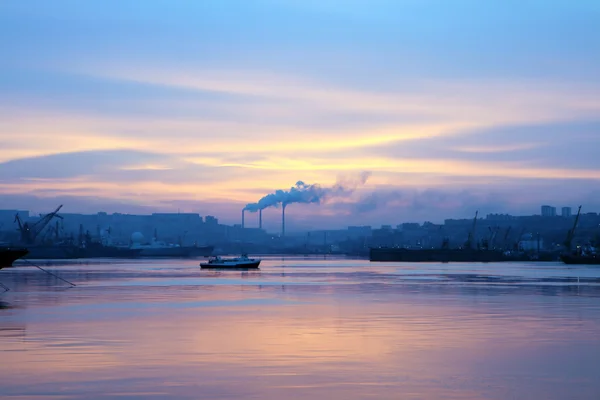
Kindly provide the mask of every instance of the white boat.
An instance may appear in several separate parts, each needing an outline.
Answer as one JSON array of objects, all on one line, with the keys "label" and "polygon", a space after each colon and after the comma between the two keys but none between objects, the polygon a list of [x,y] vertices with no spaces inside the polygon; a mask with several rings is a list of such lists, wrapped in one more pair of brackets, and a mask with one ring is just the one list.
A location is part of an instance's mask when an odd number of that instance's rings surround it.
[{"label": "white boat", "polygon": [[150,243],[144,243],[144,238],[142,233],[138,232],[134,232],[131,236],[131,242],[129,248],[133,250],[139,250],[139,257],[154,257],[158,258],[162,257],[169,258],[186,258],[191,256],[192,251],[192,247],[183,247],[177,244],[171,244],[161,241],[156,238],[156,232]]},{"label": "white boat", "polygon": [[258,268],[261,261],[260,259],[248,258],[247,255],[242,255],[241,257],[231,258],[222,258],[218,256],[212,257],[205,263],[200,263],[201,268]]}]

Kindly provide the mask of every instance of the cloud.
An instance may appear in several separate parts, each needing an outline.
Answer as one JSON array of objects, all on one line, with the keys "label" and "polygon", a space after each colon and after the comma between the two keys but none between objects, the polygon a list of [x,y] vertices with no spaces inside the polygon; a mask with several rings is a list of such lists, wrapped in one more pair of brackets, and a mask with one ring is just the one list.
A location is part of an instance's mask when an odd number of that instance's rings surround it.
[{"label": "cloud", "polygon": [[359,213],[371,212],[379,210],[401,209],[406,213],[412,212],[420,214],[424,212],[435,212],[446,211],[450,214],[462,214],[468,209],[479,208],[483,207],[490,212],[501,212],[507,210],[506,196],[495,193],[479,193],[473,190],[460,190],[454,191],[435,189],[426,189],[424,190],[383,190],[370,193],[351,205],[352,211]]},{"label": "cloud", "polygon": [[151,164],[174,161],[168,157],[157,154],[128,150],[113,150],[109,151],[93,151],[62,153],[45,156],[24,158],[0,163],[0,181],[10,181],[28,179],[60,179],[79,176],[114,174],[117,179],[119,170],[141,164]]},{"label": "cloud", "polygon": [[[138,204],[159,204],[167,200],[223,202],[243,207],[243,203],[254,200],[275,187],[286,187],[299,176],[306,176],[306,182],[320,181],[323,185],[317,192],[333,187],[339,171],[356,171],[362,168],[374,170],[373,176],[363,190],[371,190],[383,185],[401,190],[446,189],[451,187],[476,188],[489,192],[504,191],[511,187],[517,194],[531,179],[545,180],[550,183],[571,180],[571,193],[583,193],[575,187],[578,180],[584,190],[600,178],[599,169],[563,169],[533,166],[522,161],[467,161],[450,152],[455,158],[408,158],[377,157],[357,159],[353,154],[342,154],[323,156],[314,155],[302,157],[303,162],[292,168],[266,156],[261,158],[262,168],[252,168],[252,155],[218,153],[195,162],[169,154],[119,150],[60,154],[16,160],[0,164],[0,191],[7,194],[27,193],[47,198],[66,195],[87,197],[98,196]],[[355,211],[364,211],[371,206],[366,202]],[[300,193],[311,187],[303,184],[296,188]],[[371,200],[381,202],[383,194],[379,193]],[[529,203],[544,201],[544,196],[540,195]],[[345,186],[354,187],[358,186],[345,182]],[[428,151],[435,151],[435,142]],[[329,213],[330,209],[323,209],[322,213]],[[546,193],[549,198],[556,194]],[[313,201],[321,196],[312,196]],[[429,202],[419,202],[432,206]],[[398,197],[405,201],[407,197]]]},{"label": "cloud", "polygon": [[397,78],[404,84],[396,88],[392,85],[385,90],[361,89],[349,85],[341,87],[317,80],[259,71],[183,69],[170,65],[152,67],[117,63],[106,65],[69,65],[68,72],[116,81],[132,82],[174,89],[181,89],[206,95],[213,93],[226,95],[253,102],[274,101],[300,111],[308,110],[314,115],[322,111],[347,115],[359,112],[367,116],[396,115],[399,122],[406,118],[418,118],[422,122],[440,119],[450,122],[466,124],[470,122],[472,126],[493,126],[497,124],[533,123],[568,120],[594,115],[600,108],[600,98],[591,86],[578,83],[559,83],[548,81],[488,79],[482,80],[426,78],[411,82],[401,77]]},{"label": "cloud", "polygon": [[[600,192],[591,186],[586,189],[579,188],[570,181],[563,181],[549,185],[533,179],[527,182],[513,183],[513,187],[493,187],[489,189],[479,186],[475,186],[463,188],[399,189],[391,187],[378,189],[364,194],[354,202],[337,205],[341,212],[345,212],[355,220],[370,221],[379,221],[383,224],[387,221],[429,221],[440,222],[447,218],[470,218],[477,211],[483,216],[489,213],[507,213],[515,215],[523,215],[540,214],[540,205],[550,203],[558,207],[565,206],[575,207],[580,201],[588,211],[597,211],[600,207],[600,202],[597,197]],[[561,188],[562,195],[556,195],[557,186]]]},{"label": "cloud", "polygon": [[[529,205],[555,198],[565,199],[573,193],[586,197],[586,190],[600,180],[599,141],[600,82],[597,72],[600,36],[594,17],[597,6],[589,1],[574,8],[570,2],[527,2],[516,14],[512,5],[500,2],[485,6],[474,0],[461,1],[448,8],[442,1],[365,1],[291,2],[237,2],[233,8],[218,1],[192,2],[151,2],[143,7],[120,7],[118,13],[105,2],[89,2],[83,7],[66,7],[72,3],[26,0],[5,5],[0,16],[0,43],[5,55],[0,71],[0,193],[17,195],[102,197],[126,204],[147,204],[157,208],[169,201],[222,203],[238,207],[280,187],[287,188],[301,176],[305,182],[319,182],[323,188],[334,185],[337,174],[371,169],[373,176],[346,201],[367,190],[376,192],[361,208],[383,203],[402,211],[401,204],[425,217],[427,206],[436,213],[441,204],[470,208],[469,195],[440,195],[462,187],[495,205],[493,193],[521,194],[534,179],[540,192],[527,200]],[[542,190],[541,181],[570,187],[571,193]],[[332,204],[323,204],[315,214],[339,218]],[[378,206],[361,216],[385,219]],[[386,186],[396,194],[390,195],[376,189]],[[305,209],[297,203],[291,213]]]},{"label": "cloud", "polygon": [[[512,181],[502,186],[495,180],[490,180],[487,185],[466,185],[458,187],[418,188],[379,185],[357,190],[350,198],[325,203],[318,207],[307,204],[297,203],[286,210],[287,225],[292,231],[296,229],[343,228],[349,225],[378,225],[430,221],[438,224],[447,218],[471,218],[476,210],[483,216],[489,213],[510,213],[516,215],[539,214],[541,204],[552,204],[558,207],[583,205],[585,211],[600,211],[600,193],[590,181],[579,186],[571,180],[551,181],[530,179],[525,181]],[[44,191],[36,195],[15,193],[11,194],[1,191],[0,202],[4,208],[31,209],[34,213],[46,212],[56,204],[64,204],[64,213],[94,213],[98,211],[146,214],[154,212],[197,212],[203,215],[216,215],[223,223],[231,224],[239,223],[239,210],[245,206],[234,197],[228,201],[214,201],[171,194],[163,190],[163,196],[150,197],[143,193],[138,193],[136,197],[124,192],[122,199],[111,194],[103,195],[101,191],[92,196],[81,193],[69,193],[59,187],[55,190]],[[278,232],[281,224],[281,213],[274,210],[264,210],[263,223],[267,231]],[[258,222],[247,216],[246,223],[247,227],[258,226]],[[139,190],[135,187],[123,190]]]},{"label": "cloud", "polygon": [[[499,166],[498,175],[504,169],[511,166],[516,169],[515,174],[526,173],[527,169],[533,169],[530,173],[537,174],[540,169],[547,169],[548,173],[540,172],[544,175],[552,175],[557,170],[565,170],[560,175],[573,173],[573,177],[579,176],[578,170],[596,171],[600,169],[600,164],[594,148],[600,144],[600,138],[596,133],[600,127],[600,121],[592,119],[572,122],[545,124],[509,125],[485,129],[474,129],[452,137],[442,137],[427,139],[401,144],[389,144],[385,146],[375,146],[370,149],[370,155],[391,159],[402,160],[406,162],[431,159],[443,160],[471,163],[474,169],[481,165]],[[337,154],[338,157],[360,157],[357,153],[346,152]]]},{"label": "cloud", "polygon": [[486,153],[502,153],[519,151],[521,150],[538,149],[545,146],[545,143],[537,142],[539,143],[519,143],[503,145],[488,145],[457,147],[450,149],[462,153],[475,153],[479,154]]}]

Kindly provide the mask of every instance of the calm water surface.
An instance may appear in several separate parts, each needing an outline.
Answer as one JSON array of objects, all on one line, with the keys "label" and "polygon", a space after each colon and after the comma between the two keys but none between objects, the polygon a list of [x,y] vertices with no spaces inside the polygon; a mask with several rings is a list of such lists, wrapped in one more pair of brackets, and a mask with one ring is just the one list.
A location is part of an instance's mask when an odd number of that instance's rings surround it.
[{"label": "calm water surface", "polygon": [[335,259],[267,258],[256,272],[199,270],[198,261],[180,260],[106,262],[93,260],[86,264],[43,266],[78,285],[74,288],[30,266],[0,271],[0,282],[12,289],[0,296],[0,397],[4,399],[168,399],[422,399],[600,399],[600,267],[579,266],[569,267],[557,263],[507,264],[418,264],[372,263],[362,260]]}]

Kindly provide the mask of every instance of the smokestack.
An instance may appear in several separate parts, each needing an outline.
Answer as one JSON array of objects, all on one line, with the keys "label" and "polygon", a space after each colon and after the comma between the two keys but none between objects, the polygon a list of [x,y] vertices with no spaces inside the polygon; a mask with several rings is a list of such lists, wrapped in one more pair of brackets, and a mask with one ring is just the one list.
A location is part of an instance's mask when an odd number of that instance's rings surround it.
[{"label": "smokestack", "polygon": [[283,204],[282,209],[282,237],[286,236],[285,235],[285,210],[286,206],[287,205]]},{"label": "smokestack", "polygon": [[259,212],[259,229],[262,229],[262,209],[260,209]]},{"label": "smokestack", "polygon": [[242,224],[241,222],[242,229],[244,228],[245,224],[245,209],[243,209],[242,212]]}]

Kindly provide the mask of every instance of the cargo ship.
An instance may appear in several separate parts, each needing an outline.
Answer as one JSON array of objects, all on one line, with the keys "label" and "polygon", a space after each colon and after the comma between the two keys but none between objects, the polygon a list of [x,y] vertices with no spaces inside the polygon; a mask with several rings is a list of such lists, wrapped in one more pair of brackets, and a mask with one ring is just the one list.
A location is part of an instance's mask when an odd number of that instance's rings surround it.
[{"label": "cargo ship", "polygon": [[34,259],[38,260],[43,259],[73,259],[80,258],[80,248],[74,245],[53,244],[45,245],[23,245],[28,250],[27,259]]},{"label": "cargo ship", "polygon": [[600,265],[600,255],[595,253],[591,253],[587,254],[564,254],[560,256],[561,261],[562,261],[566,264],[589,265]]},{"label": "cargo ship", "polygon": [[468,235],[468,239],[462,248],[450,248],[448,238],[444,239],[441,248],[435,248],[421,249],[423,248],[412,249],[400,247],[378,247],[369,249],[369,259],[373,262],[485,262],[516,261],[520,255],[507,251],[496,249],[491,249],[488,240],[484,240],[476,246],[474,246],[474,237],[478,213],[477,211],[474,218],[472,227]]},{"label": "cargo ship", "polygon": [[214,246],[208,245],[206,246],[190,246],[189,248],[191,249],[190,253],[190,257],[194,258],[195,257],[207,257],[212,255],[214,250]]},{"label": "cargo ship", "polygon": [[110,238],[101,237],[99,242],[92,240],[90,233],[84,231],[81,224],[78,239],[60,236],[59,222],[54,228],[49,222],[53,219],[63,219],[58,213],[62,206],[62,204],[52,212],[41,217],[38,221],[32,222],[22,221],[18,214],[15,217],[21,236],[18,246],[27,249],[26,259],[37,260],[75,259],[90,258],[133,258],[138,257],[141,251],[136,249],[121,248],[110,244]]},{"label": "cargo ship", "polygon": [[76,259],[97,258],[135,258],[139,257],[141,250],[125,248],[114,246],[107,246],[93,241],[82,246],[54,244],[55,245],[37,245],[23,246],[28,250],[27,259],[36,260]]},{"label": "cargo ship", "polygon": [[6,268],[12,266],[14,261],[28,254],[28,250],[24,248],[1,247],[0,250],[0,269]]},{"label": "cargo ship", "polygon": [[110,229],[101,232],[98,226],[98,238],[93,240],[89,231],[85,231],[81,223],[78,238],[72,237],[61,237],[59,223],[54,227],[49,223],[54,219],[64,219],[58,213],[63,205],[59,205],[54,211],[43,216],[35,222],[22,221],[18,214],[14,217],[21,235],[19,246],[28,250],[27,258],[36,260],[45,259],[119,258],[157,257],[168,258],[185,258],[210,256],[214,250],[213,246],[183,246],[179,244],[170,244],[157,240],[155,231],[155,236],[150,243],[143,243],[143,235],[137,232],[132,235],[130,245],[114,245],[110,236]]},{"label": "cargo ship", "polygon": [[84,247],[79,247],[76,253],[77,257],[75,258],[136,258],[140,256],[141,250],[137,249],[133,249],[104,244],[99,242],[86,242]]},{"label": "cargo ship", "polygon": [[157,239],[156,230],[154,236],[149,243],[144,243],[144,237],[142,233],[138,232],[134,232],[131,236],[129,249],[139,250],[139,257],[154,258],[182,258],[205,257],[212,255],[214,248],[213,246],[185,246],[178,244],[167,243]]},{"label": "cargo ship", "polygon": [[507,247],[507,239],[510,229],[506,233],[503,246],[495,247],[494,244],[498,230],[490,230],[490,237],[476,241],[475,236],[478,212],[476,212],[472,227],[468,234],[467,240],[460,248],[450,248],[449,239],[445,237],[440,248],[415,248],[393,247],[373,247],[369,249],[369,260],[376,262],[482,262],[539,261],[558,261],[559,253],[551,251],[541,251],[538,240],[538,251],[527,251],[519,248],[517,244],[512,248]]},{"label": "cargo ship", "polygon": [[573,226],[568,232],[564,243],[566,252],[560,256],[561,261],[566,264],[591,265],[600,265],[600,254],[598,254],[596,247],[592,245],[587,245],[583,247],[578,247],[572,252],[572,244],[581,212],[581,205],[579,207]]},{"label": "cargo ship", "polygon": [[455,249],[411,249],[403,248],[385,247],[383,248],[371,248],[369,252],[369,257],[370,261],[379,262],[487,262],[516,261],[519,257],[499,250]]},{"label": "cargo ship", "polygon": [[138,256],[148,258],[184,258],[207,257],[213,254],[213,246],[204,246],[200,247],[190,246],[176,246],[178,245],[171,246],[167,245],[163,246],[142,246],[138,247],[132,247],[131,250],[138,250],[139,252]]}]

